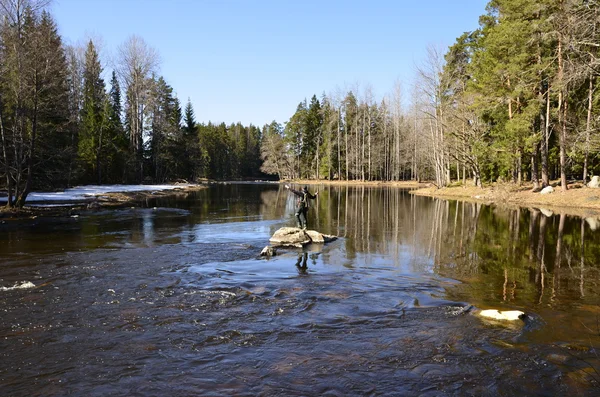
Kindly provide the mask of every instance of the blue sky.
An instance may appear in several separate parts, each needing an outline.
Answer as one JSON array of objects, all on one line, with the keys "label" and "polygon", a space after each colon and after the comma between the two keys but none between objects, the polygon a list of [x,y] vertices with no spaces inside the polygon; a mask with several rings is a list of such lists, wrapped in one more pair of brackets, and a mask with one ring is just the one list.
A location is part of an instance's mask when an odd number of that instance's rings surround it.
[{"label": "blue sky", "polygon": [[51,9],[65,42],[69,44],[83,43],[90,38],[100,41],[105,70],[110,73],[117,47],[133,34],[140,36],[161,55],[160,73],[173,88],[183,105],[190,97],[198,122],[239,122],[261,126],[273,120],[283,123],[291,117],[300,101],[311,98],[313,94],[332,93],[338,88],[344,90],[358,83],[362,88],[370,84],[377,99],[392,91],[395,81],[401,81],[405,97],[409,96],[415,65],[423,61],[428,44],[446,48],[462,33],[478,28],[478,17],[485,13],[486,0],[471,0],[321,1],[163,0],[55,0]]}]

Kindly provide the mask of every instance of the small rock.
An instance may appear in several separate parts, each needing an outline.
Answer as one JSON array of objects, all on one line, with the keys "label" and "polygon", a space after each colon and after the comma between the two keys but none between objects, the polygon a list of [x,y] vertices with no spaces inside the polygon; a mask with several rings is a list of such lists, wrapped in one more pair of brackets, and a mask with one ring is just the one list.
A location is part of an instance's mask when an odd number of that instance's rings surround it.
[{"label": "small rock", "polygon": [[265,246],[267,247],[264,247],[260,254],[262,256],[270,257],[276,255],[276,251],[273,247],[269,246]]},{"label": "small rock", "polygon": [[482,310],[476,314],[482,317],[491,319],[495,320],[508,321],[515,321],[520,319],[524,316],[524,312],[516,310],[508,311],[499,311],[496,309],[489,309],[485,310]]},{"label": "small rock", "polygon": [[544,188],[540,191],[540,194],[549,194],[554,192],[554,188],[552,186],[548,186]]},{"label": "small rock", "polygon": [[92,210],[96,210],[100,208],[100,204],[96,201],[93,201],[87,205],[87,209]]},{"label": "small rock", "polygon": [[548,209],[542,208],[539,209],[542,214],[547,217],[552,217],[554,215],[552,211]]},{"label": "small rock", "polygon": [[599,228],[600,224],[598,218],[590,217],[588,217],[584,219],[588,224],[591,230],[594,231],[595,231]]},{"label": "small rock", "polygon": [[600,176],[593,176],[589,183],[588,181],[587,187],[592,188],[599,188],[600,186]]}]

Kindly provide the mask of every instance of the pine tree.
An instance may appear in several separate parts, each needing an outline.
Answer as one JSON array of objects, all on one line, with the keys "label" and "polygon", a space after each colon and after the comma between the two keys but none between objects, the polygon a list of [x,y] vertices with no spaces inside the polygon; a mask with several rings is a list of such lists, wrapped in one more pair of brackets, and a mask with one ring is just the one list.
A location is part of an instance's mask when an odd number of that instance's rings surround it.
[{"label": "pine tree", "polygon": [[47,12],[39,14],[34,2],[23,1],[17,4],[3,19],[0,34],[1,45],[0,64],[2,71],[0,75],[0,97],[2,152],[3,169],[6,174],[8,197],[7,206],[23,207],[31,189],[53,187],[57,184],[67,183],[64,170],[68,167],[69,123],[67,71],[67,64],[63,46],[54,21]]},{"label": "pine tree", "polygon": [[84,179],[90,181],[95,180],[98,184],[102,184],[103,169],[106,165],[106,150],[108,137],[107,136],[107,126],[109,121],[105,118],[111,114],[106,114],[105,109],[106,94],[104,81],[101,76],[102,70],[97,51],[91,39],[88,43],[85,56],[85,63],[83,77],[83,103],[81,119],[81,129],[79,139],[79,156],[86,170]]},{"label": "pine tree", "polygon": [[108,120],[106,158],[108,165],[105,179],[112,183],[123,183],[126,179],[125,171],[127,162],[127,157],[128,143],[122,121],[122,105],[120,85],[115,71],[113,70],[110,83],[110,89],[105,108],[105,120]]},{"label": "pine tree", "polygon": [[190,181],[194,181],[201,175],[203,167],[202,162],[202,156],[199,141],[198,132],[198,128],[191,100],[189,98],[185,107],[183,119],[183,140],[182,144],[185,155],[182,167],[181,177]]}]

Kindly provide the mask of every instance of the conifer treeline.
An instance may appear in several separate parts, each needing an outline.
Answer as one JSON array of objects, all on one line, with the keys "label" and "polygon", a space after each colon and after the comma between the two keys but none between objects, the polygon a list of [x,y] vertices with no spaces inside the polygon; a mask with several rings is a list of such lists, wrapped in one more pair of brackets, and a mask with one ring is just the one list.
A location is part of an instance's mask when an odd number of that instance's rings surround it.
[{"label": "conifer treeline", "polygon": [[163,182],[179,180],[196,181],[201,178],[236,179],[260,176],[260,128],[238,124],[197,124],[190,100],[183,110],[166,79],[157,74],[157,54],[140,37],[132,36],[118,50],[118,61],[108,87],[103,78],[105,74],[94,41],[88,41],[86,48],[63,45],[52,16],[44,10],[48,0],[0,0],[0,161],[0,188],[8,193],[7,207],[23,206],[29,192],[35,189],[56,189],[79,184]]},{"label": "conifer treeline", "polygon": [[[383,100],[376,100],[369,86],[300,102],[294,115],[283,125],[274,121],[260,129],[251,125],[197,124],[189,98],[184,111],[172,88],[157,71],[158,55],[140,38],[134,35],[118,48],[116,69],[106,74],[92,40],[83,48],[63,45],[52,16],[43,10],[49,0],[0,0],[0,188],[9,192],[8,206],[22,206],[31,189],[53,189],[84,183],[133,183],[184,180],[255,178],[263,173],[285,178],[303,178],[353,180],[435,180],[438,187],[471,178],[476,185],[499,180],[532,181],[535,188],[546,186],[557,177],[566,190],[568,179],[586,180],[600,168],[600,110],[599,78],[600,74],[600,5],[598,0],[491,0],[477,30],[463,34],[444,54],[430,47],[411,94],[410,106],[405,108],[399,83]],[[111,76],[108,86],[104,80],[105,75]]]},{"label": "conifer treeline", "polygon": [[440,187],[457,180],[463,183],[470,178],[476,185],[501,180],[521,183],[530,179],[535,189],[546,186],[554,179],[559,179],[564,190],[569,179],[589,180],[590,175],[599,173],[600,128],[600,92],[598,88],[600,73],[600,2],[596,0],[493,0],[488,3],[486,15],[480,16],[480,29],[461,35],[445,54],[429,47],[427,59],[419,69],[408,110],[402,107],[402,97],[398,87],[380,103],[375,102],[368,86],[361,94],[357,88],[343,95],[324,95],[320,101],[314,96],[310,103],[302,102],[284,128],[274,122],[265,131],[262,150],[263,171],[286,177],[328,178],[370,180],[431,179]]}]

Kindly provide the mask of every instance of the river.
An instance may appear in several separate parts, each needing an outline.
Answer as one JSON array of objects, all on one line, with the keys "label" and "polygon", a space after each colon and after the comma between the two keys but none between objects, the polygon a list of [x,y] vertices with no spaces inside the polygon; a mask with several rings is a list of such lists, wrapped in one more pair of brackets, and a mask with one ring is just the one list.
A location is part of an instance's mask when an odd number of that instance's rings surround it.
[{"label": "river", "polygon": [[[276,229],[294,224],[294,196],[277,184],[219,184],[184,196],[152,199],[135,206],[0,224],[0,391],[6,396],[58,396],[323,395],[327,396],[370,395],[598,395],[600,378],[600,265],[600,222],[595,218],[570,217],[536,209],[514,209],[414,196],[401,188],[318,186],[320,193],[309,213],[309,228],[341,237],[332,243],[303,250],[282,250],[270,260],[257,257]],[[526,321],[503,323],[485,321],[474,313],[485,308],[526,311]]]}]

